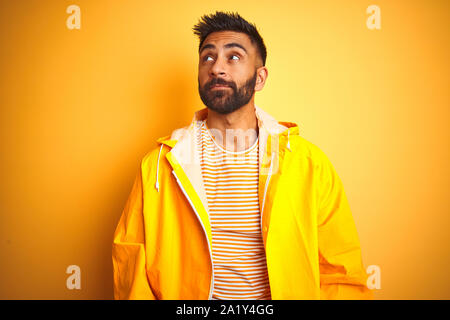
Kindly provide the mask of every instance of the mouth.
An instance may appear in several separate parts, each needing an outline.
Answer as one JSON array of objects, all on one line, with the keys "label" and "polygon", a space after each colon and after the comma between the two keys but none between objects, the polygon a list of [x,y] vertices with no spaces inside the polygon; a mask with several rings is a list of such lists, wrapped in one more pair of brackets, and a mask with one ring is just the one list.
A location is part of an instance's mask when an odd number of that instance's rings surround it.
[{"label": "mouth", "polygon": [[217,89],[221,89],[230,88],[229,86],[225,85],[215,85],[211,87],[211,90]]}]

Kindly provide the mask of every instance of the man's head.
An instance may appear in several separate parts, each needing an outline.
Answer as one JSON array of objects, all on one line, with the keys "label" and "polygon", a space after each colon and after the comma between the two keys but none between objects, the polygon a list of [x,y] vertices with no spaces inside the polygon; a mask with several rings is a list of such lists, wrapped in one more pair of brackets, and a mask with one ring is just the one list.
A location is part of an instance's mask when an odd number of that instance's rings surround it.
[{"label": "man's head", "polygon": [[[200,96],[204,104],[209,108],[221,114],[228,114],[247,104],[254,97],[254,92],[262,89],[267,77],[267,69],[265,65],[267,53],[264,43],[255,26],[249,23],[236,13],[215,12],[215,14],[203,16],[201,21],[193,27],[194,33],[200,37],[199,52],[199,60],[198,83]],[[213,88],[218,85],[223,85],[227,87]]]}]

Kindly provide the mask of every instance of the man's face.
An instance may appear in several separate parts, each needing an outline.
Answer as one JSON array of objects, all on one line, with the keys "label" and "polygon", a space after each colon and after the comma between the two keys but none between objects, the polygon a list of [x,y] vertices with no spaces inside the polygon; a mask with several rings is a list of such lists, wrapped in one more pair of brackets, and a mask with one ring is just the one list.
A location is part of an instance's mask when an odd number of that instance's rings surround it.
[{"label": "man's face", "polygon": [[255,85],[257,77],[256,66],[258,62],[258,52],[251,42],[250,38],[246,34],[232,31],[222,31],[209,34],[200,48],[199,57],[199,68],[198,77],[199,93],[202,101],[209,108],[221,114],[228,114],[240,108],[248,103],[251,99],[255,91]]}]

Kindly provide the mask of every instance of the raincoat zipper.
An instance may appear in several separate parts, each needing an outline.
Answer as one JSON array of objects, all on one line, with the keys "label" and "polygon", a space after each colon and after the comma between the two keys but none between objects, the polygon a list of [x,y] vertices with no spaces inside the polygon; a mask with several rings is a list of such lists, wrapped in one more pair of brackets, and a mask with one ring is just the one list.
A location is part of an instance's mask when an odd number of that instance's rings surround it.
[{"label": "raincoat zipper", "polygon": [[198,214],[196,209],[191,200],[187,194],[176,174],[173,170],[172,173],[175,177],[177,182],[181,189],[183,193],[187,199],[195,213],[201,225],[206,237],[208,244],[208,250],[210,255],[212,271],[210,286],[210,288],[208,300],[212,300],[212,294],[214,283],[214,270],[212,254],[211,250],[207,233],[199,215]]}]

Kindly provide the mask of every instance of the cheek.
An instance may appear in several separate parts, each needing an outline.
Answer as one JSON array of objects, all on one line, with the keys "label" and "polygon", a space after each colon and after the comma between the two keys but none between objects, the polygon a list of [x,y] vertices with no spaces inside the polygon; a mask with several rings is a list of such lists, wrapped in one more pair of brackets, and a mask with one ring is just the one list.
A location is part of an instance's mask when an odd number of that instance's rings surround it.
[{"label": "cheek", "polygon": [[200,80],[199,85],[201,89],[205,91],[206,89],[207,91],[207,85],[208,81],[207,80],[201,81],[203,80]]},{"label": "cheek", "polygon": [[200,64],[198,68],[198,72],[201,73],[207,74],[209,72],[210,66],[207,64]]},{"label": "cheek", "polygon": [[204,81],[203,82],[207,81],[208,75],[208,69],[205,67],[199,67],[198,72],[198,78],[200,82]]}]

